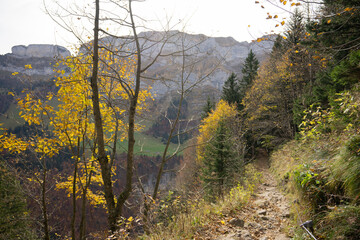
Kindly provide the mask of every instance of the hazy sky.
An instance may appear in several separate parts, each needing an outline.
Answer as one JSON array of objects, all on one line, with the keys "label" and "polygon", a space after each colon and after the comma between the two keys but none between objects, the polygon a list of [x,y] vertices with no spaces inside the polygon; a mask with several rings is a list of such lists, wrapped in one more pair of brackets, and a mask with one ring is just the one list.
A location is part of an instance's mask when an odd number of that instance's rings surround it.
[{"label": "hazy sky", "polygon": [[[282,17],[286,16],[285,11],[274,7],[268,1],[279,4],[279,0],[259,0],[260,4],[255,4],[255,0],[148,0],[135,3],[133,7],[136,14],[147,19],[162,20],[169,16],[178,21],[181,20],[186,22],[186,32],[193,33],[201,33],[210,36],[221,36],[226,37],[230,36],[239,41],[249,41],[273,30],[279,31],[280,29],[273,27],[278,23],[274,20],[266,20],[267,12],[279,15],[278,22],[282,21]],[[11,53],[11,47],[15,45],[44,44],[56,44],[68,47],[77,43],[76,39],[69,34],[64,32],[44,11],[43,0],[0,0],[0,54]],[[83,0],[91,4],[95,0]],[[57,0],[66,2],[71,0]],[[46,0],[46,2],[50,2],[54,0]]]}]

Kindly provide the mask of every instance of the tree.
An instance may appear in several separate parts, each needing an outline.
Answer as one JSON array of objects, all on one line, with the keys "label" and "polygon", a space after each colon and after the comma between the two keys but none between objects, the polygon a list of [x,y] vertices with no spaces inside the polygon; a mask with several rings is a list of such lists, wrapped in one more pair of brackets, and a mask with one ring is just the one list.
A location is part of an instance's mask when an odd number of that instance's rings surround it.
[{"label": "tree", "polygon": [[[259,66],[259,62],[256,57],[252,50],[251,49],[246,59],[245,60],[244,65],[242,69],[243,76],[242,79],[242,84],[246,86],[241,87],[244,88],[242,89],[249,87],[252,83],[257,75],[257,73]],[[243,92],[246,90],[242,90]]]},{"label": "tree", "polygon": [[[82,45],[81,51],[92,58],[91,67],[91,74],[88,78],[91,88],[91,107],[94,125],[95,147],[94,155],[96,160],[99,164],[104,188],[103,189],[107,208],[109,229],[113,232],[118,228],[117,222],[122,214],[123,208],[133,189],[134,167],[134,148],[135,140],[134,133],[136,129],[135,119],[139,108],[139,102],[142,98],[140,85],[142,76],[156,61],[161,56],[164,44],[159,38],[155,41],[151,41],[144,36],[142,44],[137,32],[136,20],[137,16],[133,13],[132,0],[125,2],[121,1],[110,0],[107,5],[111,10],[104,9],[100,10],[100,1],[96,0],[94,5],[86,5],[82,7],[65,8],[58,4],[58,11],[49,15],[63,27],[76,36]],[[116,140],[112,146],[108,147],[106,140],[106,129],[105,124],[110,123],[105,120],[107,113],[100,110],[103,105],[101,101],[101,86],[103,83],[99,80],[101,76],[100,64],[106,66],[108,72],[107,76],[111,79],[111,83],[117,82],[121,86],[125,93],[126,97],[122,103],[126,112],[127,119],[125,128],[128,142],[126,166],[126,177],[124,189],[117,195],[114,194],[113,179],[113,160],[116,150]],[[77,31],[76,26],[69,23],[76,19],[80,20],[79,15],[93,23],[92,34],[85,39],[78,33],[83,31]],[[130,59],[134,60],[133,71],[130,78],[122,78],[123,71],[119,71],[118,66],[114,64],[114,59]],[[142,60],[142,53],[151,46],[158,46],[158,53],[151,52],[146,65]],[[99,56],[99,50],[106,50],[111,53],[112,59],[101,59]],[[126,28],[132,33],[128,36],[117,36],[119,27]],[[106,151],[110,148],[113,154],[108,156]],[[120,44],[116,41],[120,39],[124,41]],[[117,27],[106,28],[106,26],[115,26]],[[93,39],[90,45],[89,39]]]},{"label": "tree", "polygon": [[317,47],[321,52],[330,54],[337,61],[344,59],[351,51],[360,49],[359,48],[358,40],[360,36],[359,31],[360,14],[358,10],[359,2],[358,0],[338,0],[340,1],[325,0],[321,9],[320,18],[315,19],[307,25],[308,31],[312,33],[313,45]]},{"label": "tree", "polygon": [[225,82],[223,88],[222,93],[222,97],[220,97],[224,100],[229,104],[234,104],[238,105],[240,102],[240,89],[237,82],[237,77],[235,73],[232,73]]},{"label": "tree", "polygon": [[30,227],[29,215],[26,204],[26,198],[22,190],[19,182],[11,173],[8,169],[3,162],[0,162],[0,239],[24,239],[29,240],[36,239],[33,232]]},{"label": "tree", "polygon": [[236,161],[236,155],[229,131],[230,130],[226,127],[227,123],[224,121],[219,121],[214,137],[206,145],[204,151],[204,157],[201,177],[203,181],[204,187],[207,193],[207,198],[214,200],[216,195],[219,199],[223,194],[225,189],[232,187],[235,181],[234,176],[238,169],[239,165],[239,161]]},{"label": "tree", "polygon": [[201,119],[203,119],[209,116],[210,113],[214,110],[215,106],[215,102],[210,99],[210,96],[209,98],[208,96],[207,101],[203,108],[203,112],[201,116]]},{"label": "tree", "polygon": [[[165,170],[165,164],[177,154],[187,148],[185,147],[181,148],[182,140],[183,136],[193,129],[193,127],[191,127],[192,119],[182,119],[182,112],[187,105],[186,98],[193,90],[201,85],[201,83],[211,75],[219,65],[220,61],[214,67],[199,74],[197,78],[193,79],[194,70],[202,65],[203,53],[196,48],[206,39],[194,44],[187,40],[185,33],[179,34],[178,43],[172,43],[179,48],[173,55],[175,57],[172,59],[174,66],[178,65],[179,70],[174,78],[175,79],[169,79],[170,82],[175,82],[177,86],[177,91],[178,95],[176,99],[171,102],[172,106],[171,111],[172,118],[165,116],[169,122],[170,128],[166,141],[164,151],[162,152],[161,161],[158,168],[153,192],[150,199],[145,195],[143,218],[145,225],[145,230],[148,231],[148,212],[153,201],[156,200],[160,193],[159,194],[160,180]],[[169,154],[169,146],[173,138],[177,138],[177,142],[178,146],[176,150]],[[142,186],[141,187],[144,193],[145,192]],[[175,59],[177,55],[179,59]],[[172,103],[177,102],[177,105]]]}]

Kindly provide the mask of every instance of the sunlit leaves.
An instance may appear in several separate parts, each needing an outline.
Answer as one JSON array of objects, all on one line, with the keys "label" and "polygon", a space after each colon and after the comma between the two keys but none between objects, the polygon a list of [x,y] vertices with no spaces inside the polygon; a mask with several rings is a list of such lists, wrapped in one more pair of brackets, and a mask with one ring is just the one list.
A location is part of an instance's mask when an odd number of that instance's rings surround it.
[{"label": "sunlit leaves", "polygon": [[[17,99],[17,103],[20,109],[19,115],[24,119],[26,123],[34,127],[37,131],[33,135],[25,140],[18,138],[14,135],[5,133],[0,136],[0,150],[7,150],[11,152],[22,152],[29,148],[41,158],[47,157],[52,159],[62,148],[75,149],[82,149],[83,153],[72,151],[74,164],[78,166],[79,172],[76,178],[76,193],[78,198],[79,190],[92,183],[86,195],[92,204],[99,205],[105,205],[104,196],[96,190],[103,184],[98,164],[96,160],[96,149],[93,144],[95,140],[95,130],[93,113],[92,90],[90,84],[92,69],[92,56],[81,54],[75,57],[69,57],[55,64],[55,73],[56,77],[54,81],[58,89],[57,93],[40,93],[25,89],[21,98]],[[101,49],[99,55],[100,60],[98,78],[100,105],[104,134],[104,138],[107,150],[111,151],[116,141],[123,141],[127,136],[128,127],[125,121],[127,114],[129,100],[134,91],[134,72],[136,64],[136,58],[130,57],[118,57],[112,52]],[[152,99],[150,88],[145,88],[139,91],[137,114],[142,115],[146,109],[148,101]],[[65,177],[64,182],[59,183],[58,188],[65,188],[72,193],[74,177]],[[135,131],[141,130],[142,125],[136,124]],[[25,69],[32,69],[31,65],[25,65]],[[115,175],[115,167],[112,166],[112,175]],[[66,72],[64,66],[71,70]]]},{"label": "sunlit leaves", "polygon": [[198,160],[202,161],[203,156],[204,152],[204,146],[212,137],[215,133],[217,129],[220,122],[228,118],[235,117],[237,113],[236,106],[237,105],[229,105],[226,101],[222,100],[220,100],[220,102],[216,105],[216,109],[209,114],[209,116],[202,120],[202,122],[199,129],[200,134],[197,140],[198,144],[197,152],[198,158]]},{"label": "sunlit leaves", "polygon": [[[79,170],[77,178],[77,183],[75,191],[75,199],[80,199],[83,189],[82,187],[87,185],[88,182],[91,182],[92,186],[91,188],[87,189],[86,196],[89,201],[91,205],[97,206],[101,206],[105,208],[106,201],[103,192],[100,190],[103,185],[100,168],[96,159],[92,157],[89,161],[85,163],[78,159],[74,159],[74,161],[79,161],[78,166]],[[73,176],[68,176],[61,181],[56,184],[56,189],[63,189],[67,192],[68,198],[73,194],[73,180],[74,182]],[[115,174],[115,171],[112,172]],[[88,177],[91,176],[91,179]]]},{"label": "sunlit leaves", "polygon": [[[28,146],[28,143],[16,137],[17,136],[13,134],[9,134],[5,132],[6,133],[1,134],[0,137],[0,151],[6,150],[12,153],[17,152],[15,153],[20,153],[26,150]],[[3,131],[5,129],[0,129],[1,130]]]}]

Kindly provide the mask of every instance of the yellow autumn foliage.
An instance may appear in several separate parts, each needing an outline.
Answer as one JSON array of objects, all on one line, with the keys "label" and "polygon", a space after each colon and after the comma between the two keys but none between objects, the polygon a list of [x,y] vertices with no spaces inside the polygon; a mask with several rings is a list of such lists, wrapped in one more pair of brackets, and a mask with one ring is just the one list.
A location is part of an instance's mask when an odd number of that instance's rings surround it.
[{"label": "yellow autumn foliage", "polygon": [[236,105],[229,105],[226,101],[222,100],[220,100],[218,104],[216,106],[215,110],[210,113],[209,116],[202,120],[202,122],[199,128],[199,135],[197,139],[197,159],[202,162],[204,152],[204,148],[206,144],[210,141],[215,134],[217,129],[220,122],[230,118],[234,118],[236,116],[237,112]]},{"label": "yellow autumn foliage", "polygon": [[[96,150],[93,145],[95,137],[95,131],[92,101],[92,89],[90,83],[92,71],[92,56],[79,54],[75,57],[69,57],[55,64],[55,84],[58,88],[57,93],[40,94],[29,90],[23,92],[24,97],[17,100],[20,110],[19,115],[30,125],[35,125],[36,133],[25,140],[19,139],[15,135],[4,133],[0,135],[0,150],[7,150],[11,152],[22,152],[29,148],[36,152],[40,158],[48,157],[50,158],[57,154],[59,150],[65,147],[69,149],[83,149],[83,153],[79,151],[72,151],[74,164],[78,166],[78,173],[76,177],[75,192],[77,198],[83,189],[87,189],[87,196],[93,205],[105,205],[105,200],[101,191],[94,191],[103,185],[100,172],[100,168],[95,160]],[[134,95],[134,73],[136,65],[136,57],[119,57],[113,52],[102,49],[99,52],[99,60],[98,84],[100,104],[105,143],[108,151],[113,151],[114,141],[123,141],[127,136],[128,127],[125,121],[130,96]],[[150,87],[140,90],[137,104],[137,116],[143,114],[147,107],[148,101],[152,99]],[[73,192],[74,176],[64,177],[64,182],[58,183],[57,188],[66,188],[69,194]],[[141,130],[142,125],[136,124],[135,131]],[[24,69],[32,69],[31,65],[26,65]],[[112,166],[113,176],[116,167]],[[64,66],[71,71],[65,71]],[[60,65],[62,69],[57,69]]]}]

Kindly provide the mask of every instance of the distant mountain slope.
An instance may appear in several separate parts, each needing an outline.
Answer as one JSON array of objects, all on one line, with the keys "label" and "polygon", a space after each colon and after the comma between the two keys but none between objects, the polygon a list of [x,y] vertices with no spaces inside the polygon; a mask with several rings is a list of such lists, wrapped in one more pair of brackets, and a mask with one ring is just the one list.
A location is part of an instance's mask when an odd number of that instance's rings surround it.
[{"label": "distant mountain slope", "polygon": [[[182,64],[181,50],[186,49],[187,60],[185,64],[189,65],[184,72],[188,79],[189,84],[196,82],[198,79],[211,73],[203,82],[202,85],[208,85],[221,91],[224,82],[232,72],[236,73],[240,78],[243,64],[250,50],[254,52],[259,60],[263,61],[272,49],[275,35],[268,36],[264,36],[261,42],[254,41],[250,43],[248,42],[238,42],[231,37],[209,37],[201,34],[195,35],[185,33],[177,31],[161,32],[152,31],[150,32],[143,32],[139,34],[140,43],[144,62],[144,66],[153,60],[160,51],[163,56],[158,58],[158,60],[144,75],[151,79],[172,79],[171,83],[160,83],[158,81],[153,84],[153,90],[159,97],[177,88],[176,86],[180,79]],[[122,49],[124,55],[136,47],[132,38],[120,38],[106,37],[101,40],[102,44],[114,46],[118,49]],[[192,65],[191,61],[195,62]]]},{"label": "distant mountain slope", "polygon": [[[213,97],[215,101],[219,96],[224,82],[232,72],[237,73],[240,79],[242,66],[251,48],[260,61],[264,60],[272,48],[275,36],[268,36],[269,40],[248,42],[238,42],[231,37],[209,37],[200,34],[195,35],[174,31],[168,32],[144,32],[139,34],[140,41],[142,48],[144,66],[148,63],[162,50],[163,56],[158,58],[155,64],[145,72],[143,82],[152,85],[154,95],[158,102],[157,106],[166,110],[168,103],[179,88],[179,83],[181,76],[182,59],[181,54],[182,46],[187,47],[186,67],[183,73],[187,79],[187,85],[196,82],[200,78],[209,74],[193,92],[189,102],[192,113],[200,111],[208,96]],[[12,76],[13,72],[25,73],[24,65],[32,64],[32,69],[27,69],[26,74],[30,76],[32,87],[39,87],[44,91],[51,89],[53,84],[49,82],[54,76],[53,65],[58,57],[70,56],[70,52],[65,48],[57,45],[37,44],[26,46],[14,46],[11,53],[0,55],[0,114],[5,113],[13,100],[7,93],[13,91],[20,93],[25,86],[29,87],[24,77]],[[134,48],[133,38],[109,38],[102,38],[102,43],[108,43],[128,51]],[[160,104],[164,99],[168,100]]]}]

